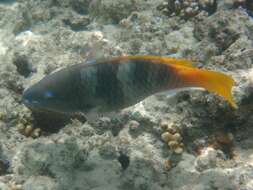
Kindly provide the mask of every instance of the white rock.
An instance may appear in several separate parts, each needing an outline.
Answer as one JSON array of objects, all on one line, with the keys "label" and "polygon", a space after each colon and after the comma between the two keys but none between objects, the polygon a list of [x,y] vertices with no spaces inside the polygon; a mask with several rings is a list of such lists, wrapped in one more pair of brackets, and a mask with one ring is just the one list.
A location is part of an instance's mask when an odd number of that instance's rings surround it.
[{"label": "white rock", "polygon": [[206,147],[208,148],[204,148],[201,152],[201,153],[197,158],[195,162],[195,168],[200,171],[202,171],[206,169],[212,168],[216,166],[216,162],[217,156],[218,154],[216,150],[211,147]]}]

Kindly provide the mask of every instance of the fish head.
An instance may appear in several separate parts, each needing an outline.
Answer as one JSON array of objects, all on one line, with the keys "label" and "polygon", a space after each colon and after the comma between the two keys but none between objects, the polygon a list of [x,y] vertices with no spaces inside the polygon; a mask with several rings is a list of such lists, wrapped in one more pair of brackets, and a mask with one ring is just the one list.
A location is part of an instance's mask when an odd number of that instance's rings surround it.
[{"label": "fish head", "polygon": [[66,76],[64,76],[64,73],[56,73],[51,75],[47,76],[37,83],[30,87],[26,90],[24,91],[22,99],[23,103],[29,108],[34,111],[50,111],[62,113],[71,112],[73,112],[73,109],[77,109],[77,100],[74,85],[71,85],[71,81],[72,82],[70,78]]}]

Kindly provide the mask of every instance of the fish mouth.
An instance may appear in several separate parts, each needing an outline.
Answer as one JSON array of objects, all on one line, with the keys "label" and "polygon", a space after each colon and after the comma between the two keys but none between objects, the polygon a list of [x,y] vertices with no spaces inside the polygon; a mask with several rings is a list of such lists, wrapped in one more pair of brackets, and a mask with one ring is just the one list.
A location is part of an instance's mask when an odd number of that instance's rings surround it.
[{"label": "fish mouth", "polygon": [[[28,94],[30,93],[25,94],[27,93],[25,92],[22,97],[22,103],[33,112],[46,113],[61,113],[61,112],[57,110],[51,109],[46,106],[41,102],[36,100],[31,100],[28,96],[27,98],[27,94]],[[63,111],[62,113],[64,113]]]},{"label": "fish mouth", "polygon": [[39,109],[41,107],[40,102],[31,98],[30,90],[29,89],[25,91],[22,96],[22,102],[24,105],[30,109]]},{"label": "fish mouth", "polygon": [[31,109],[39,109],[40,105],[39,102],[34,100],[32,101],[29,100],[24,98],[25,97],[22,97],[22,101],[25,106]]},{"label": "fish mouth", "polygon": [[22,98],[22,100],[23,104],[33,112],[41,112],[43,113],[50,112],[50,110],[45,108],[46,107],[41,106],[41,104],[37,101],[36,100],[32,101],[28,100],[24,98]]}]

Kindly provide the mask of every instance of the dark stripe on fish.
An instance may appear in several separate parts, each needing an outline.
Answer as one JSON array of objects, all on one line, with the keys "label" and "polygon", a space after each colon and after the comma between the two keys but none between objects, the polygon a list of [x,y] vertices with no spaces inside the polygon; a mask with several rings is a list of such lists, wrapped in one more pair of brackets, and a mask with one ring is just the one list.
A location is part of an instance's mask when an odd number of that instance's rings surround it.
[{"label": "dark stripe on fish", "polygon": [[124,94],[122,90],[122,86],[117,77],[118,69],[119,65],[117,64],[99,64],[101,65],[97,65],[97,71],[96,76],[97,80],[96,89],[96,95],[94,95],[100,99],[103,99],[108,106],[116,107],[124,102]]},{"label": "dark stripe on fish", "polygon": [[153,93],[159,91],[157,90],[162,90],[167,87],[168,87],[168,82],[170,78],[170,74],[168,71],[168,67],[164,64],[156,64],[152,63],[149,61],[136,61],[135,63],[134,61],[135,67],[134,76],[134,84],[137,84],[138,88],[139,88],[149,93]]}]

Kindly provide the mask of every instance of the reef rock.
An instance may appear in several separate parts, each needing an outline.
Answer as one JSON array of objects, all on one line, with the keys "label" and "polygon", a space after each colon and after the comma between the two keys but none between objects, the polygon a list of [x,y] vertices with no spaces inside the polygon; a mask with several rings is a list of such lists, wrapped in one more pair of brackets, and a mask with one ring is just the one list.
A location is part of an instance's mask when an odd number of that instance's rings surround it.
[{"label": "reef rock", "polygon": [[[252,44],[253,23],[248,0],[239,5],[233,1],[197,0],[91,0],[42,0],[0,0],[0,143],[1,147],[0,162],[0,189],[20,188],[26,190],[35,189],[74,190],[169,190],[178,190],[253,189],[252,178],[253,169],[252,150],[253,121],[252,110],[253,79],[252,62],[253,51]],[[148,55],[146,54],[187,58],[193,60],[195,66],[224,72],[232,76],[236,82],[233,92],[238,108],[233,110],[222,98],[208,92],[195,90],[175,93],[166,93],[150,97],[136,105],[120,111],[112,117],[107,116],[85,123],[75,120],[61,123],[39,114],[35,117],[33,113],[23,105],[21,100],[23,91],[49,73],[66,66],[119,55],[136,55],[134,54]],[[39,129],[39,135],[29,135],[31,128]],[[177,145],[178,151],[174,148],[173,143]],[[172,134],[175,139],[169,139]],[[21,132],[28,129],[28,133]]]}]

